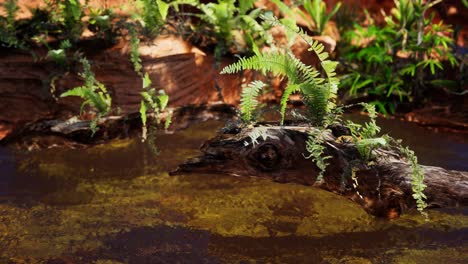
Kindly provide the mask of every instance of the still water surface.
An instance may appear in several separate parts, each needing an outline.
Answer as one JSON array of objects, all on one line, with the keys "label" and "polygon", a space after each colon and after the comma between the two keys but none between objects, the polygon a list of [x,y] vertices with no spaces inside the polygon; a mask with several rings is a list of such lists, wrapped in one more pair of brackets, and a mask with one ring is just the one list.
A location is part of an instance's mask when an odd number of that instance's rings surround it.
[{"label": "still water surface", "polygon": [[[466,208],[429,212],[430,222],[417,214],[409,214],[392,221],[373,218],[357,205],[342,197],[315,188],[291,184],[281,184],[265,179],[216,175],[191,175],[169,176],[167,172],[188,157],[196,155],[200,144],[215,133],[223,124],[216,121],[208,121],[171,135],[161,134],[156,137],[155,144],[159,152],[156,156],[154,150],[136,139],[118,140],[105,145],[82,149],[57,148],[27,152],[0,148],[0,263],[425,263],[468,263],[468,216]],[[455,169],[468,170],[467,154],[468,144],[463,138],[452,138],[447,134],[435,134],[411,124],[393,121],[379,120],[385,132],[406,142],[415,149],[422,163]]]}]

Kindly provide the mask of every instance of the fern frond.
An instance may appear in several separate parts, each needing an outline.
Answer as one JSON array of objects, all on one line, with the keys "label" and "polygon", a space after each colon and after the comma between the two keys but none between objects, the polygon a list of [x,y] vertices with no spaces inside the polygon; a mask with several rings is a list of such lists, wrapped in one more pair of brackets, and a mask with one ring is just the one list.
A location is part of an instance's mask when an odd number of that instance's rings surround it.
[{"label": "fern frond", "polygon": [[317,124],[322,124],[325,116],[330,110],[329,105],[329,99],[330,95],[328,85],[322,85],[318,86],[311,83],[307,83],[302,85],[301,86],[301,91],[303,95],[303,100],[309,110],[309,114],[313,122]]},{"label": "fern frond", "polygon": [[382,146],[384,146],[388,143],[384,137],[379,137],[377,138],[365,138],[357,141],[356,143],[356,147],[359,153],[364,160],[370,160],[372,157],[372,150]]},{"label": "fern frond", "polygon": [[266,84],[260,81],[252,81],[248,86],[244,88],[241,95],[241,99],[240,108],[242,115],[242,119],[247,122],[251,121],[253,112],[256,108],[258,104],[258,100],[256,98],[261,90],[265,87]]},{"label": "fern frond", "polygon": [[328,60],[328,55],[323,44],[313,39],[296,25],[291,25],[282,23],[276,18],[271,15],[260,15],[266,22],[273,26],[282,26],[288,32],[296,34],[305,40],[310,46],[309,51],[313,51],[318,57],[325,74],[325,78],[320,77],[320,73],[313,67],[302,62],[290,52],[282,52],[278,50],[261,54],[260,53],[248,58],[242,58],[237,62],[225,67],[220,74],[232,73],[236,73],[246,69],[260,71],[264,74],[269,72],[277,76],[288,77],[288,83],[281,100],[281,123],[283,123],[288,99],[293,92],[301,91],[303,95],[303,99],[308,108],[314,122],[321,126],[327,114],[331,112],[335,107],[334,99],[336,98],[339,80],[336,76],[335,70],[338,63],[333,61]]},{"label": "fern frond", "polygon": [[248,58],[242,58],[237,62],[227,66],[221,71],[221,74],[230,74],[239,72],[248,69],[260,71],[264,74],[267,72],[271,72],[275,75],[286,76],[290,83],[315,82],[318,84],[323,83],[323,78],[318,78],[319,74],[312,66],[306,65],[290,53],[282,53],[278,51],[268,52],[269,53],[257,54]]},{"label": "fern frond", "polygon": [[86,85],[82,86],[76,87],[61,94],[60,97],[73,96],[77,96],[85,100],[81,107],[81,112],[84,106],[89,104],[90,106],[94,107],[101,116],[106,115],[110,110],[112,101],[111,97],[106,88],[103,84],[96,80],[94,74],[91,69],[89,62],[85,58],[81,59],[83,67],[83,72],[81,75],[84,79]]},{"label": "fern frond", "polygon": [[248,10],[254,7],[254,2],[255,4],[256,0],[242,0],[244,1],[239,1],[239,14],[244,15],[242,14],[246,14]]},{"label": "fern frond", "polygon": [[306,143],[306,150],[308,151],[309,155],[304,158],[308,158],[307,159],[311,158],[312,160],[320,170],[316,180],[317,182],[322,180],[324,174],[328,165],[326,160],[332,157],[324,155],[326,149],[324,145],[323,147],[324,142],[323,135],[323,131],[310,131]]},{"label": "fern frond", "polygon": [[[248,134],[248,136],[251,140],[252,145],[254,146],[257,144],[259,144],[259,141],[257,140],[261,139],[264,141],[268,139],[269,138],[276,140],[279,140],[279,138],[273,134],[269,132],[269,131],[268,127],[264,126],[260,126],[258,127],[254,127]],[[244,145],[248,146],[249,144],[250,143],[246,141],[245,140]]]},{"label": "fern frond", "polygon": [[280,102],[281,108],[280,110],[281,114],[281,124],[282,126],[284,121],[286,109],[289,98],[293,93],[300,91],[300,85],[298,84],[293,84],[287,86],[283,94]]},{"label": "fern frond", "polygon": [[418,160],[414,152],[407,147],[400,146],[400,150],[409,162],[412,169],[411,180],[413,195],[412,195],[416,202],[417,208],[418,211],[427,218],[428,217],[427,213],[423,211],[427,206],[426,202],[427,198],[423,192],[427,186],[424,183],[424,179],[425,177],[424,172],[421,167],[418,163]]},{"label": "fern frond", "polygon": [[78,87],[76,87],[65,92],[60,95],[60,97],[75,96],[77,96],[81,98],[86,99],[87,95],[87,91],[86,87],[82,86]]}]

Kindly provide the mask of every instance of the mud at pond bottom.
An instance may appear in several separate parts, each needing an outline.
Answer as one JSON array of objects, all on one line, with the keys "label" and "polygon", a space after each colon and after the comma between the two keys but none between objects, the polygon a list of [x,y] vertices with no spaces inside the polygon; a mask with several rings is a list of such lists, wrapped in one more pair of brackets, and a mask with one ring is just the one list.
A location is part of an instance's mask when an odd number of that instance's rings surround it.
[{"label": "mud at pond bottom", "polygon": [[244,178],[221,175],[194,175],[168,176],[166,171],[188,157],[195,154],[200,143],[214,134],[220,123],[201,123],[188,130],[170,135],[156,135],[155,142],[160,154],[155,156],[148,146],[137,139],[120,140],[109,144],[85,149],[53,149],[24,153],[2,154],[2,163],[9,175],[2,172],[2,187],[0,209],[0,263],[403,263],[465,263],[468,259],[468,215],[466,209],[443,211],[429,211],[430,221],[417,214],[410,214],[392,221],[380,220],[367,215],[360,206],[342,197],[311,187],[292,184],[281,184],[258,178]]}]

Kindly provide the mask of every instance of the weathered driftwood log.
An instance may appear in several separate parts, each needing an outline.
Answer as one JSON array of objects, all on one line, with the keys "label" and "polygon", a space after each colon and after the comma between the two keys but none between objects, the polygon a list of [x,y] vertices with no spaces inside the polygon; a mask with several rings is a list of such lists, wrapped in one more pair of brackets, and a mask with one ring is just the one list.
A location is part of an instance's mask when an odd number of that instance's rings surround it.
[{"label": "weathered driftwood log", "polygon": [[[371,214],[390,217],[394,216],[416,205],[412,197],[411,177],[412,169],[410,165],[405,162],[396,148],[380,149],[374,150],[374,159],[371,163],[362,161],[358,151],[353,143],[340,142],[337,138],[348,132],[342,127],[336,126],[329,132],[325,134],[326,155],[331,157],[322,181],[315,181],[320,171],[313,162],[304,158],[307,154],[306,143],[310,128],[298,126],[289,127],[268,127],[267,139],[258,139],[258,144],[253,144],[250,136],[254,128],[234,128],[227,131],[206,142],[201,148],[203,155],[181,164],[172,174],[179,174],[195,172],[204,173],[221,173],[239,176],[246,176],[267,177],[279,182],[292,182],[309,185],[317,185],[322,188],[345,196],[365,207]],[[425,176],[427,202],[430,207],[464,206],[468,204],[468,172],[451,171],[436,167],[422,166]]]}]

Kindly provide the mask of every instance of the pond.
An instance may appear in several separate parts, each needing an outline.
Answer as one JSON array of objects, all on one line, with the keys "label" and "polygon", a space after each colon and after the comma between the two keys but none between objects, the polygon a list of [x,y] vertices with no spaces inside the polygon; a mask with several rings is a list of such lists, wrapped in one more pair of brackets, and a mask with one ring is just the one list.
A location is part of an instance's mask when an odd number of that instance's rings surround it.
[{"label": "pond", "polygon": [[[464,208],[429,211],[430,221],[416,213],[410,213],[394,220],[377,219],[367,214],[360,206],[345,198],[316,188],[294,184],[279,184],[266,179],[217,175],[191,175],[169,176],[168,172],[188,157],[196,155],[200,144],[214,135],[224,124],[218,121],[206,121],[172,134],[157,133],[153,144],[142,143],[137,139],[124,139],[84,149],[56,148],[32,151],[0,149],[0,263],[426,263],[466,263],[468,259],[468,209]],[[468,171],[466,159],[468,147],[465,139],[431,132],[411,124],[380,120],[385,132],[403,140],[415,149],[422,163]]]}]

